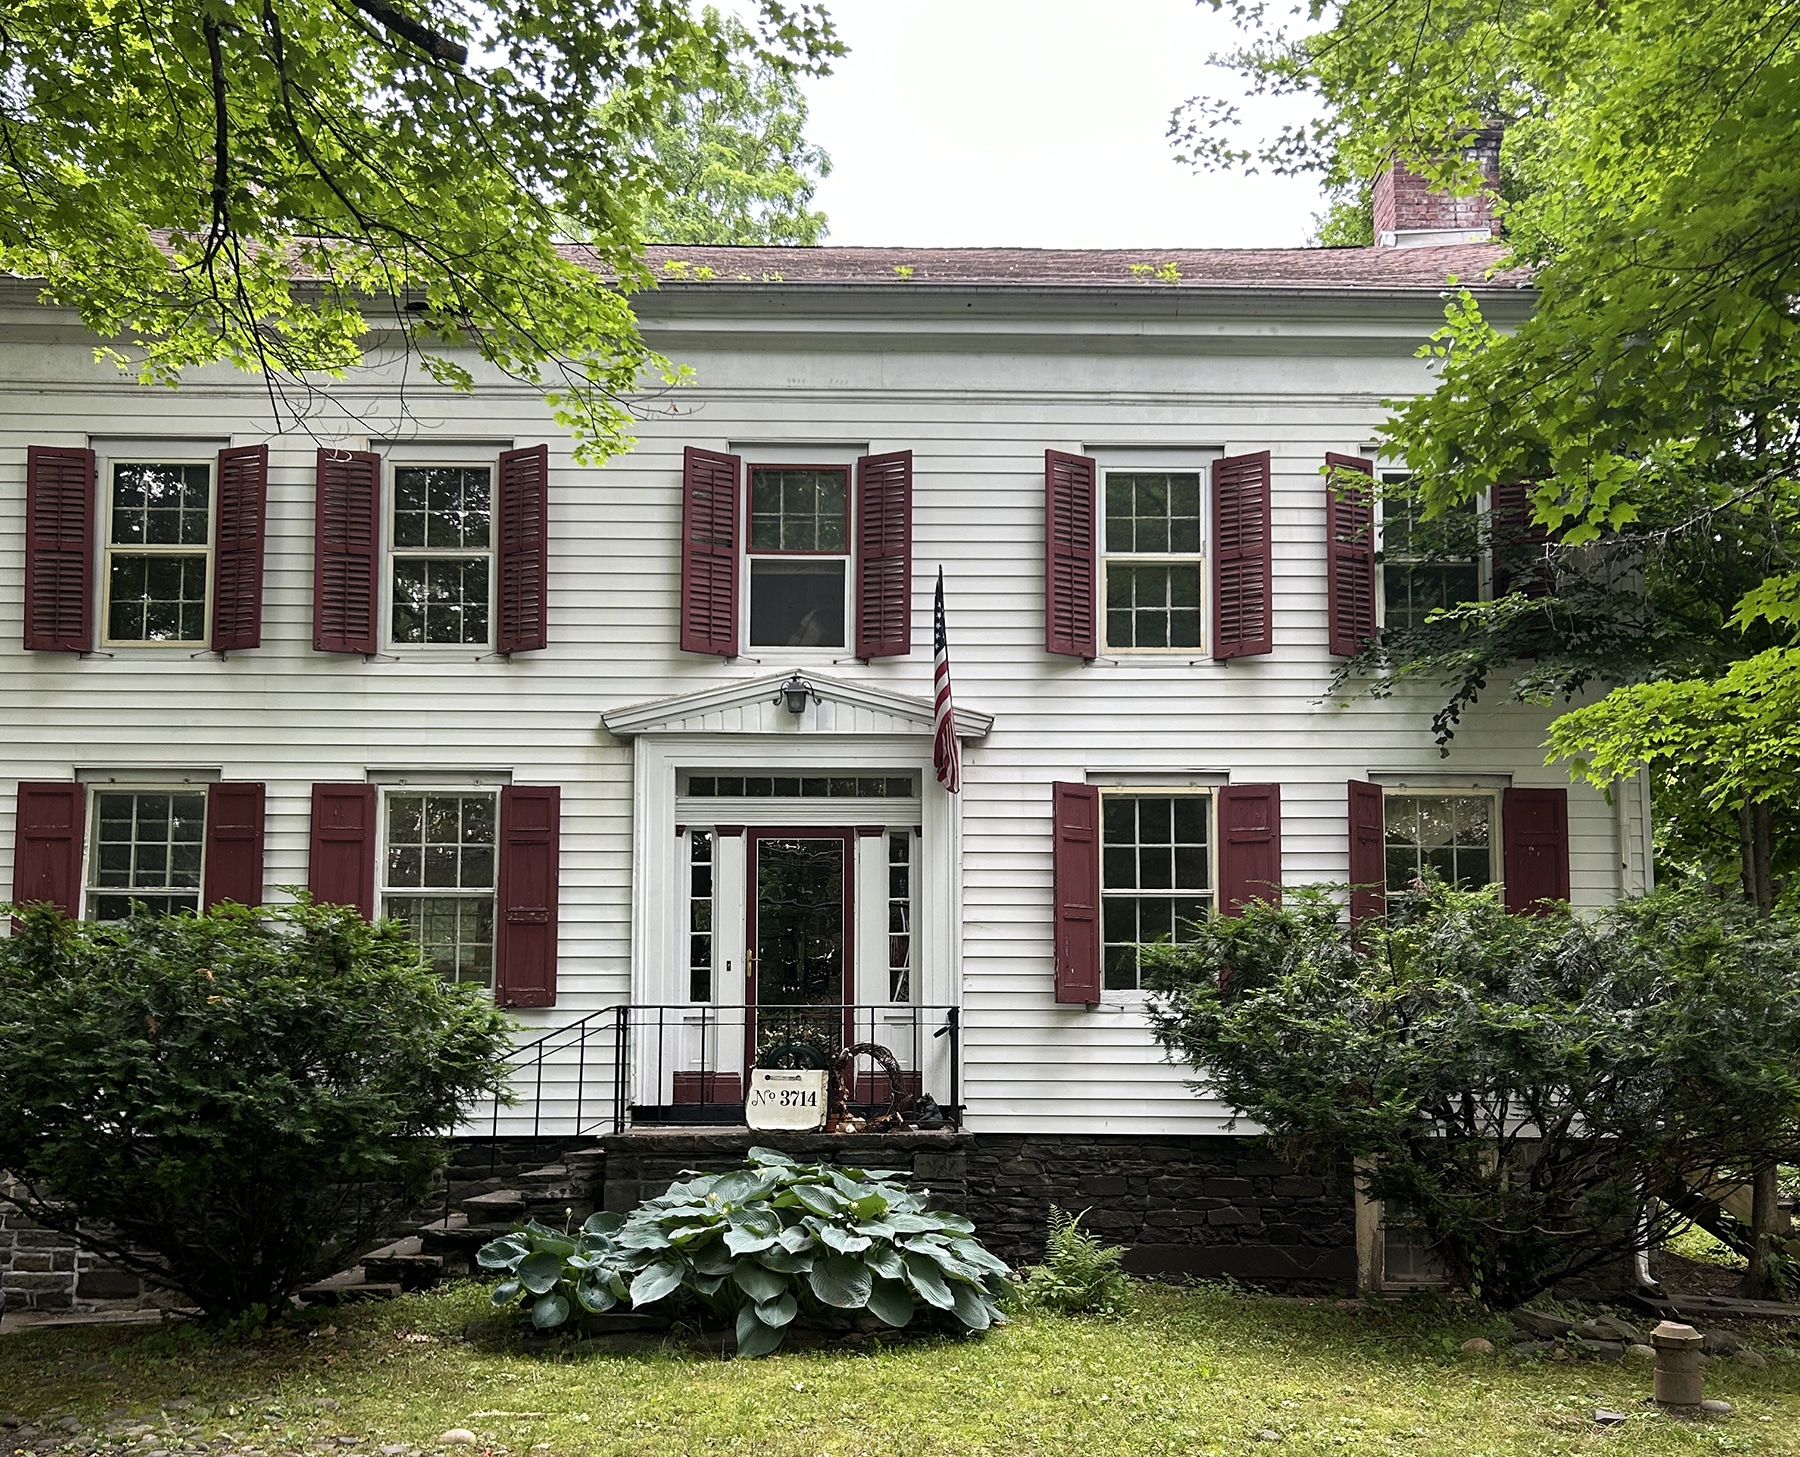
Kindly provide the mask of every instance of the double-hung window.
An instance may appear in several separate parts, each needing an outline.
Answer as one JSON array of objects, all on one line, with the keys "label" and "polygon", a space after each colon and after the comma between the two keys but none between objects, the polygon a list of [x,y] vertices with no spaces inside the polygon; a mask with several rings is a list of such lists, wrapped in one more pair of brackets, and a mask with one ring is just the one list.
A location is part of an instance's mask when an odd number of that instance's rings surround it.
[{"label": "double-hung window", "polygon": [[1198,651],[1202,644],[1204,570],[1201,505],[1203,476],[1197,471],[1108,471],[1104,475],[1104,648],[1110,652]]},{"label": "double-hung window", "polygon": [[1213,798],[1210,793],[1131,793],[1106,791],[1102,795],[1102,877],[1103,987],[1107,990],[1134,990],[1141,986],[1141,945],[1163,941],[1179,943],[1191,938],[1191,927],[1206,917],[1214,899]]},{"label": "double-hung window", "polygon": [[485,646],[491,641],[493,467],[485,465],[402,465],[393,468],[390,570],[390,641],[397,646],[428,645]]},{"label": "double-hung window", "polygon": [[492,791],[420,791],[393,789],[384,792],[381,902],[383,914],[407,923],[431,966],[449,980],[492,986],[494,971],[498,798]]},{"label": "double-hung window", "polygon": [[749,503],[748,560],[749,592],[749,646],[845,648],[850,554],[850,473],[847,467],[752,465],[748,468]]},{"label": "double-hung window", "polygon": [[104,560],[106,642],[110,645],[147,643],[199,647],[206,645],[213,527],[213,465],[209,462],[111,460]]},{"label": "double-hung window", "polygon": [[87,918],[110,922],[127,920],[134,902],[141,902],[153,913],[197,912],[201,893],[207,800],[205,788],[101,789],[92,794],[87,887]]},{"label": "double-hung window", "polygon": [[1445,884],[1464,889],[1478,889],[1497,880],[1497,798],[1489,792],[1439,793],[1388,792],[1384,796],[1386,887],[1391,891],[1405,891],[1426,871],[1434,872]]},{"label": "double-hung window", "polygon": [[1381,565],[1383,626],[1389,630],[1421,627],[1432,612],[1480,598],[1480,574],[1476,543],[1477,517],[1473,506],[1459,506],[1430,521],[1423,520],[1418,502],[1407,497],[1386,492],[1408,481],[1405,473],[1383,472],[1382,539]]}]

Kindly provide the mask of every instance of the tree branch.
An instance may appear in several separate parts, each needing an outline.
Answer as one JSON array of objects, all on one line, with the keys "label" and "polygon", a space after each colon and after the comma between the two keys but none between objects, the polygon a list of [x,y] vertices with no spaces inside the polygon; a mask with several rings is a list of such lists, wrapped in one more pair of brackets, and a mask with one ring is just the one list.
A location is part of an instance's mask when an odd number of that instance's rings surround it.
[{"label": "tree branch", "polygon": [[408,17],[383,0],[350,0],[351,4],[375,20],[385,28],[434,58],[458,66],[467,64],[468,47]]}]

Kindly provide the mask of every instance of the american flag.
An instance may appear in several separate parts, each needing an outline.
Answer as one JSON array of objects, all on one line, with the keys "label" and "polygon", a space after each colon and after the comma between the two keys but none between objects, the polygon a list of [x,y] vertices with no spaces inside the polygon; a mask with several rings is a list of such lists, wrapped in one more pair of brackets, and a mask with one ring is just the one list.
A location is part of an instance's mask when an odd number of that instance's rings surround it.
[{"label": "american flag", "polygon": [[934,765],[937,779],[951,793],[958,793],[960,788],[960,748],[955,729],[945,616],[943,574],[940,566],[937,582],[934,613]]}]

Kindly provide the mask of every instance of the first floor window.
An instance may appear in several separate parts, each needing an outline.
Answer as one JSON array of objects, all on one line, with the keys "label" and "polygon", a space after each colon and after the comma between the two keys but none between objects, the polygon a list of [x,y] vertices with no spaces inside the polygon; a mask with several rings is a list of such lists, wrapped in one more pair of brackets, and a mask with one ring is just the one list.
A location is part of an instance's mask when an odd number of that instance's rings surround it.
[{"label": "first floor window", "polygon": [[89,918],[98,921],[123,921],[129,917],[133,902],[141,902],[153,913],[195,912],[199,909],[207,798],[205,790],[106,790],[94,794],[88,894]]},{"label": "first floor window", "polygon": [[106,532],[106,640],[113,643],[201,644],[205,643],[211,538],[211,465],[198,463],[114,462],[109,492]]},{"label": "first floor window", "polygon": [[897,1004],[910,1002],[913,943],[912,864],[913,835],[908,831],[891,831],[887,837],[888,859],[888,949],[889,1001]]},{"label": "first floor window", "polygon": [[407,923],[431,966],[450,981],[493,984],[496,889],[497,801],[492,792],[390,792],[385,796],[382,913]]},{"label": "first floor window", "polygon": [[1495,797],[1489,794],[1437,794],[1389,793],[1384,798],[1387,889],[1404,892],[1428,869],[1447,884],[1464,889],[1477,889],[1495,881]]},{"label": "first floor window", "polygon": [[1213,901],[1210,794],[1110,794],[1102,798],[1102,861],[1104,988],[1129,991],[1141,986],[1142,944],[1189,940],[1193,924],[1204,919]]},{"label": "first floor window", "polygon": [[688,958],[691,1002],[706,1003],[713,1001],[713,952],[714,836],[712,830],[689,830]]},{"label": "first floor window", "polygon": [[492,471],[488,466],[400,466],[394,470],[392,533],[392,641],[397,645],[483,645],[489,641]]}]

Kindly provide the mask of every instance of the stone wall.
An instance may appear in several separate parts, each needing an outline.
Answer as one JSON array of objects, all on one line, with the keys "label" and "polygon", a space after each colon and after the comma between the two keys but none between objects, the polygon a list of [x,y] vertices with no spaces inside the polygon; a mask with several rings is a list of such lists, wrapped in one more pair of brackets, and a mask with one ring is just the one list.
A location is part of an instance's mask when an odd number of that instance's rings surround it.
[{"label": "stone wall", "polygon": [[154,1308],[169,1302],[167,1297],[147,1289],[137,1277],[115,1269],[66,1234],[45,1228],[4,1199],[13,1187],[12,1181],[0,1174],[0,1291],[4,1292],[3,1308],[10,1312],[26,1311],[83,1313]]}]

